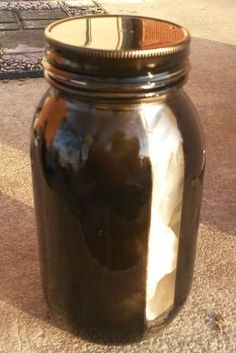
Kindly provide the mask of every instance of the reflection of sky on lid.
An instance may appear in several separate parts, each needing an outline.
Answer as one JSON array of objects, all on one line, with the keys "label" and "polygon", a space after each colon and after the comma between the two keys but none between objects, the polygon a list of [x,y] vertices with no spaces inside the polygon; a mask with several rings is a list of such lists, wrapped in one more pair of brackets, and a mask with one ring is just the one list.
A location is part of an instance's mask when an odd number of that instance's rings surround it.
[{"label": "reflection of sky on lid", "polygon": [[113,17],[102,17],[74,19],[62,22],[52,27],[50,31],[50,38],[56,40],[61,43],[77,47],[105,50],[130,50],[151,49],[176,44],[183,41],[186,37],[185,31],[179,27],[168,23],[156,20],[143,18],[122,17],[117,16]]}]

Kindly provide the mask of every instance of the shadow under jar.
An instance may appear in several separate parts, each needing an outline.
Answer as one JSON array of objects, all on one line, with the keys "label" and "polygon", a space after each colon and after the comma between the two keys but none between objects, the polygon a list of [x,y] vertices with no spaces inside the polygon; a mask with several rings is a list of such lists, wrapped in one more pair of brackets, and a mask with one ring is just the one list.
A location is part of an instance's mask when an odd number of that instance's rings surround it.
[{"label": "shadow under jar", "polygon": [[32,125],[31,157],[35,206],[40,253],[42,279],[44,294],[53,315],[74,332],[90,340],[106,342],[132,342],[150,337],[167,324],[177,313],[187,298],[192,282],[205,160],[205,153],[201,127],[194,107],[182,89],[189,70],[188,58],[190,35],[185,29],[175,24],[155,19],[127,16],[97,16],[62,20],[49,25],[45,32],[48,45],[43,63],[46,78],[51,86],[39,104]]}]

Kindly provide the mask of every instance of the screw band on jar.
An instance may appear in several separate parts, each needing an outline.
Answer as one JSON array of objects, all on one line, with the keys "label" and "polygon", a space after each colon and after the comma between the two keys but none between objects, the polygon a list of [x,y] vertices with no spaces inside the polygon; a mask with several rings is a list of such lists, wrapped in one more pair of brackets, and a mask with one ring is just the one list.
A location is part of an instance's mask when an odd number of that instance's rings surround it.
[{"label": "screw band on jar", "polygon": [[[65,85],[70,87],[70,92],[75,88],[84,91],[95,90],[99,93],[101,91],[109,93],[112,97],[117,93],[121,94],[126,93],[131,96],[135,92],[145,92],[149,96],[153,96],[155,91],[164,91],[184,83],[189,70],[189,64],[188,60],[190,36],[187,30],[173,23],[143,17],[121,16],[97,16],[90,18],[75,18],[57,21],[49,26],[45,31],[48,47],[43,64],[47,78],[53,84],[59,86]],[[103,26],[111,26],[110,30],[104,33],[104,38],[98,33],[102,33]],[[104,78],[106,78],[106,83],[104,86]]]}]

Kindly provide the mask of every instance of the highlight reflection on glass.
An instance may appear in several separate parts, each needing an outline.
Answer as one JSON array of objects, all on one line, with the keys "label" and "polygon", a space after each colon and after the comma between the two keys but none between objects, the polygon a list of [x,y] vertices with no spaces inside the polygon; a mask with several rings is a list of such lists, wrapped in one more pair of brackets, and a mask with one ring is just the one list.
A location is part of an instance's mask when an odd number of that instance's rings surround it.
[{"label": "highlight reflection on glass", "polygon": [[34,123],[34,128],[37,133],[40,133],[40,130],[44,129],[45,131],[44,132],[46,143],[47,148],[49,148],[53,142],[57,131],[65,117],[66,117],[66,110],[65,101],[62,99],[57,97],[51,96],[52,97],[48,97],[44,104],[43,109],[38,116]]}]

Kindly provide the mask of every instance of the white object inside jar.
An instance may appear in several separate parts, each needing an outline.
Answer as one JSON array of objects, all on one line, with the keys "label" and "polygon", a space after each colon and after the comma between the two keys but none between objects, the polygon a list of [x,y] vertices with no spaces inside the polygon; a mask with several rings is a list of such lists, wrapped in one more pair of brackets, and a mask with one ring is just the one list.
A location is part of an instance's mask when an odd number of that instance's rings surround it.
[{"label": "white object inside jar", "polygon": [[170,308],[174,301],[175,278],[178,249],[178,239],[182,207],[184,168],[184,163],[182,141],[182,137],[177,125],[176,119],[171,110],[167,106],[161,105],[158,111],[156,106],[143,106],[142,117],[143,123],[147,134],[149,151],[148,152],[152,167],[152,180],[153,184],[151,206],[151,213],[148,248],[147,274],[146,297],[146,320],[153,320]]}]

